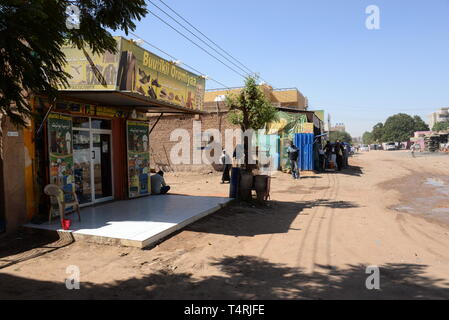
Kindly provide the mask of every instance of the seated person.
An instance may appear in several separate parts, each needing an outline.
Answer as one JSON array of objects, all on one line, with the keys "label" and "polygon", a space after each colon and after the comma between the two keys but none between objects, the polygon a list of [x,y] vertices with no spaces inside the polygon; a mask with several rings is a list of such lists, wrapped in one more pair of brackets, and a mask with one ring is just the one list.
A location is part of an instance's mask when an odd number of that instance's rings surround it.
[{"label": "seated person", "polygon": [[167,186],[163,177],[164,173],[163,171],[159,171],[159,172],[152,176],[151,177],[151,190],[152,194],[165,194],[170,190],[170,186]]}]

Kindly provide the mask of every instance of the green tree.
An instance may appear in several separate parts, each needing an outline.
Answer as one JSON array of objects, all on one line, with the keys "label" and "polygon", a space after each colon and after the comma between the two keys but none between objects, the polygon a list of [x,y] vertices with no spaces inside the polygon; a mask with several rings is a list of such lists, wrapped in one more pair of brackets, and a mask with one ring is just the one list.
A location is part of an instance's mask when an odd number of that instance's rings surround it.
[{"label": "green tree", "polygon": [[415,131],[429,131],[429,127],[422,119],[422,118],[416,115],[413,117],[415,124]]},{"label": "green tree", "polygon": [[384,132],[384,126],[382,122],[378,123],[374,126],[372,131],[371,134],[371,143],[379,143],[383,142],[382,139]]},{"label": "green tree", "polygon": [[401,142],[409,140],[413,135],[415,131],[422,131],[428,130],[428,126],[424,123],[420,117],[418,116],[413,117],[407,114],[399,113],[388,118],[385,123],[383,127],[383,131],[384,133],[382,137],[382,142]]},{"label": "green tree", "polygon": [[246,78],[244,87],[238,95],[230,95],[226,97],[226,104],[229,109],[228,117],[230,122],[235,125],[238,125],[244,132],[250,129],[256,130],[265,128],[266,124],[277,120],[277,110],[268,99],[257,85],[257,78],[252,76]]},{"label": "green tree", "polygon": [[447,122],[439,122],[435,123],[433,127],[432,126],[432,131],[438,131],[447,130],[449,127],[449,122],[445,121]]},{"label": "green tree", "polygon": [[363,145],[364,144],[372,144],[374,141],[372,137],[372,133],[370,132],[365,132],[362,136]]},{"label": "green tree", "polygon": [[352,138],[349,133],[342,131],[332,131],[331,130],[329,140],[332,142],[336,142],[334,141],[339,140],[343,142],[351,143],[352,139]]},{"label": "green tree", "polygon": [[[268,123],[278,120],[277,110],[267,98],[261,89],[257,85],[257,78],[252,76],[246,78],[244,87],[238,95],[232,94],[226,97],[225,105],[229,108],[228,119],[232,124],[240,126],[241,130],[245,132],[250,129],[256,130],[265,128]],[[246,137],[244,142],[245,164],[248,169],[248,147],[249,143]]]},{"label": "green tree", "polygon": [[[0,70],[1,74],[0,89],[0,114],[8,116],[12,122],[18,125],[24,125],[31,114],[31,110],[27,97],[30,92],[46,95],[52,101],[57,97],[57,86],[66,86],[69,75],[62,70],[66,61],[61,47],[66,43],[72,44],[81,49],[87,46],[95,53],[102,53],[106,51],[116,52],[116,42],[109,31],[123,30],[127,34],[136,27],[133,21],[136,19],[140,20],[147,12],[144,0],[80,0],[76,1],[60,0],[2,0],[0,7]],[[76,5],[79,10],[79,25],[74,28],[67,27],[68,16],[66,12],[69,5]]]}]

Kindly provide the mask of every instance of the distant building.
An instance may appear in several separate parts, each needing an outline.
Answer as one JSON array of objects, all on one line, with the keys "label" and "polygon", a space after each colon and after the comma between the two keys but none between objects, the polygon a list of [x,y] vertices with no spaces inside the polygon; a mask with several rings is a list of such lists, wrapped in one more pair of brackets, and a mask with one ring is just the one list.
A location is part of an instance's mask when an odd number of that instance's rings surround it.
[{"label": "distant building", "polygon": [[429,126],[431,130],[435,124],[441,122],[449,122],[449,107],[443,107],[445,108],[441,108],[437,111],[430,114],[429,119]]},{"label": "distant building", "polygon": [[[306,111],[308,108],[308,99],[296,88],[278,89],[274,89],[270,86],[266,84],[261,84],[260,87],[268,99],[276,108],[281,109],[285,108],[288,109],[302,110]],[[239,88],[221,89],[206,90],[204,101],[203,111],[210,112],[215,112],[218,106],[222,112],[226,109],[224,102],[226,96],[230,94],[238,95],[243,88],[237,87]]]},{"label": "distant building", "polygon": [[346,132],[346,129],[344,124],[342,123],[337,123],[335,126],[331,127],[331,131]]}]

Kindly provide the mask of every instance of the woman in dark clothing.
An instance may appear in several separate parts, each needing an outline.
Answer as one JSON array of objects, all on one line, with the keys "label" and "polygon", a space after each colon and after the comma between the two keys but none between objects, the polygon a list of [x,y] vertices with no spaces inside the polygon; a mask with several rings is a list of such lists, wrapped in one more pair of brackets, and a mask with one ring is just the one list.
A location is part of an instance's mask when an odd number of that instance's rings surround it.
[{"label": "woman in dark clothing", "polygon": [[230,177],[230,171],[232,166],[230,157],[228,156],[225,150],[224,149],[222,155],[220,158],[220,162],[222,163],[223,167],[222,184],[226,182],[230,182],[231,178]]},{"label": "woman in dark clothing", "polygon": [[338,139],[335,144],[335,148],[336,160],[338,168],[338,169],[336,170],[341,171],[343,167],[343,160],[344,150],[343,146]]},{"label": "woman in dark clothing", "polygon": [[330,142],[328,140],[324,148],[325,158],[325,168],[328,168],[329,166],[329,164],[332,158],[332,146]]}]

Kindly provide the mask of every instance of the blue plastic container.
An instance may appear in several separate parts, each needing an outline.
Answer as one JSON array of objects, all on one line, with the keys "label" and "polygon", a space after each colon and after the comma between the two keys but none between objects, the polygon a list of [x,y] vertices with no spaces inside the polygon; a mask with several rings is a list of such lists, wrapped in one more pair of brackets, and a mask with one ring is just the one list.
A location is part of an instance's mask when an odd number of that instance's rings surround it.
[{"label": "blue plastic container", "polygon": [[240,168],[235,167],[231,169],[231,176],[230,185],[229,198],[237,198],[238,194],[238,189],[240,178]]}]

